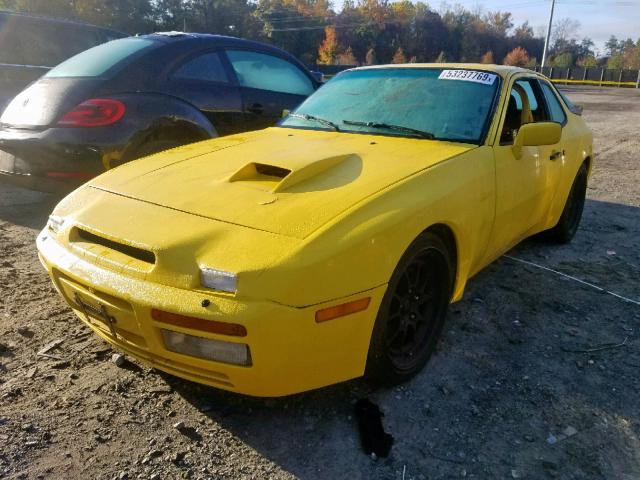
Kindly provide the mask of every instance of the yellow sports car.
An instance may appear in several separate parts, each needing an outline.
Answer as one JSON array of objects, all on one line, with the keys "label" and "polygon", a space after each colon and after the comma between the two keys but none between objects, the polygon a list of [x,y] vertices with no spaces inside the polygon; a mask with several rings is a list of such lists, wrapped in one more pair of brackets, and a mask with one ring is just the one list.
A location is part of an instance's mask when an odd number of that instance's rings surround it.
[{"label": "yellow sports car", "polygon": [[519,68],[461,64],[416,64],[359,68],[340,73],[273,128],[198,143],[153,155],[103,174],[69,195],[58,205],[37,240],[40,257],[60,293],[82,320],[104,339],[137,358],[174,375],[224,389],[257,396],[283,396],[366,375],[382,384],[396,384],[419,372],[433,352],[450,302],[460,300],[468,278],[526,237],[545,230],[548,237],[564,243],[572,239],[580,221],[592,156],[592,135],[574,106],[540,74]]}]

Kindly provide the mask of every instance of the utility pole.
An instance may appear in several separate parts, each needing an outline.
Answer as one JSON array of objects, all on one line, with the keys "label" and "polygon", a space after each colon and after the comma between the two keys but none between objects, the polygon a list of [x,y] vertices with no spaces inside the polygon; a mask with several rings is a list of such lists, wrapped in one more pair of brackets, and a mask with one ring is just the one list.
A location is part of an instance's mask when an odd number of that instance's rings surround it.
[{"label": "utility pole", "polygon": [[548,51],[552,26],[555,3],[555,0],[551,0],[551,7],[548,26],[547,32],[544,45],[543,57],[542,58],[541,69],[545,67],[546,57]]}]

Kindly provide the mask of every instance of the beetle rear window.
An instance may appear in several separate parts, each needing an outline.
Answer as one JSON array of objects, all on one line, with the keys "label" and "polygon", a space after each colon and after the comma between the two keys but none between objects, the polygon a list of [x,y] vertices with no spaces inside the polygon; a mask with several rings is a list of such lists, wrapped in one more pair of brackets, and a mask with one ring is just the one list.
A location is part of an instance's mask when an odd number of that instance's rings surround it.
[{"label": "beetle rear window", "polygon": [[151,40],[140,38],[125,38],[112,41],[89,49],[70,58],[49,71],[45,76],[48,77],[98,77],[103,75],[114,66],[144,49],[149,47],[155,43]]}]

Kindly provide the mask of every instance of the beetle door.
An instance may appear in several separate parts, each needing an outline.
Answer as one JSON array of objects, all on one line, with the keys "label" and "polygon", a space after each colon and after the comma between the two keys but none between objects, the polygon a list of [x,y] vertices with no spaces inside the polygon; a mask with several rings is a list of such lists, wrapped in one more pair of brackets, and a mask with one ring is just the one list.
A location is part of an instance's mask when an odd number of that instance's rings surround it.
[{"label": "beetle door", "polygon": [[557,187],[557,178],[552,173],[550,156],[561,147],[557,145],[543,146],[525,146],[518,150],[513,148],[513,143],[520,126],[527,123],[549,121],[547,108],[542,91],[537,79],[520,77],[512,84],[508,101],[503,111],[501,124],[494,148],[496,167],[496,213],[491,245],[493,250],[489,255],[494,256],[504,251],[529,235],[536,232],[546,220],[550,205]]},{"label": "beetle door", "polygon": [[244,131],[241,95],[238,86],[233,84],[229,70],[225,65],[225,59],[221,53],[213,51],[199,52],[182,63],[171,73],[169,81],[169,90],[175,96],[186,100],[200,110],[211,122],[220,136]]},{"label": "beetle door", "polygon": [[282,58],[269,54],[246,50],[226,50],[227,56],[237,78],[242,98],[244,117],[248,130],[265,128],[273,125],[282,118],[283,110],[293,110],[309,95],[314,91],[314,85],[310,78],[297,66]]}]

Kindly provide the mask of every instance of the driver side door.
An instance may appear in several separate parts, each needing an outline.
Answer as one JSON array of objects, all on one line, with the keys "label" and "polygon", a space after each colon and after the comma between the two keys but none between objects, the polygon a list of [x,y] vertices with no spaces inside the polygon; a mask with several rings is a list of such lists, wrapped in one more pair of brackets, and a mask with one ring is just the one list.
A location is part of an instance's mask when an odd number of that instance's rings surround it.
[{"label": "driver side door", "polygon": [[494,153],[496,173],[496,211],[489,257],[494,258],[536,231],[546,218],[550,203],[555,191],[555,176],[550,173],[549,155],[555,146],[525,146],[514,149],[514,141],[520,127],[527,123],[544,122],[549,120],[543,93],[536,77],[518,76],[510,84],[510,93],[502,114],[497,137],[494,144]]}]

